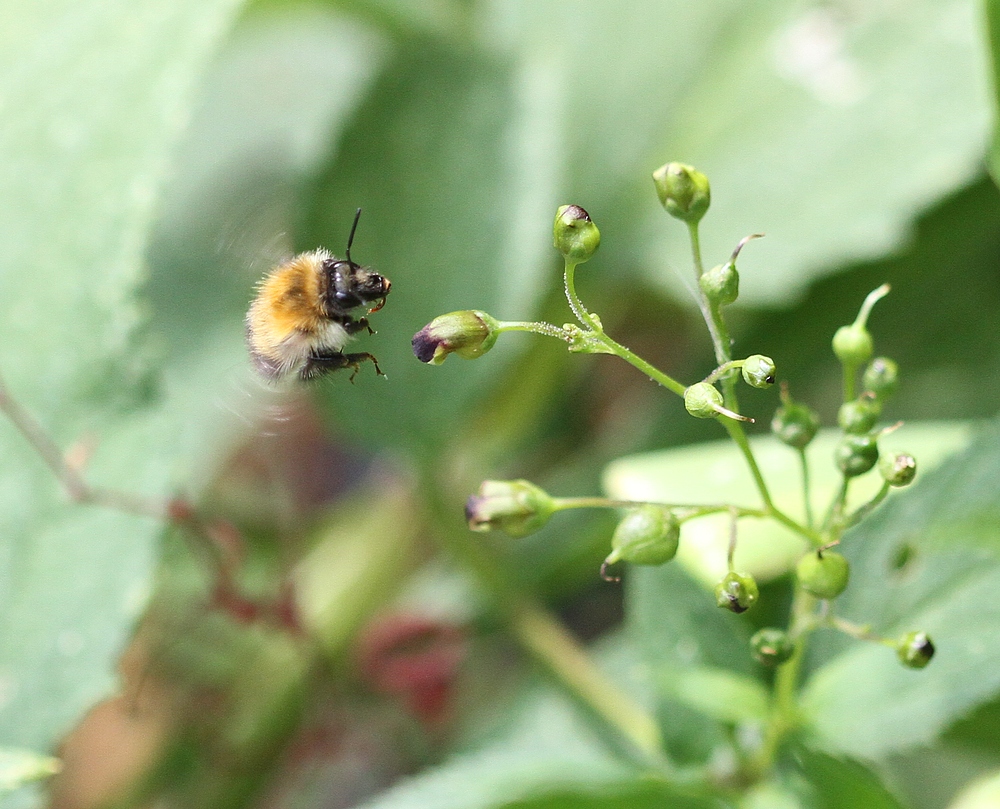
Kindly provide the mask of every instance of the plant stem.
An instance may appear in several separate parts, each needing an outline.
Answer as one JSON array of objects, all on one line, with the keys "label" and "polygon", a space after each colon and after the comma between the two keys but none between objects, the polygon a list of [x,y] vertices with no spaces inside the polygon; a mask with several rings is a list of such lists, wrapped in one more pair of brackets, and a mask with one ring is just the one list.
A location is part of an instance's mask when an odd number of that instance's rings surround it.
[{"label": "plant stem", "polygon": [[448,551],[476,577],[507,624],[511,634],[528,654],[549,672],[558,686],[575,701],[585,707],[610,739],[616,740],[613,747],[641,767],[655,766],[662,774],[670,765],[663,755],[659,729],[655,721],[596,667],[584,649],[555,618],[522,592],[496,555],[482,542],[474,541],[470,532],[458,528],[454,515],[459,510],[443,499],[441,492],[454,489],[439,482],[447,477],[435,475],[436,469],[428,469],[422,474],[421,499],[429,506],[436,528],[434,533]]}]

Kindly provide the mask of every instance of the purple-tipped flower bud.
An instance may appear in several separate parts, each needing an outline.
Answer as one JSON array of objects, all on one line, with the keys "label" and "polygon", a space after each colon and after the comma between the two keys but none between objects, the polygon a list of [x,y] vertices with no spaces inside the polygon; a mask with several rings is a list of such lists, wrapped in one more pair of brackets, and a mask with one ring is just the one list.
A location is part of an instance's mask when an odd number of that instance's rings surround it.
[{"label": "purple-tipped flower bud", "polygon": [[557,210],[553,228],[553,243],[566,260],[575,263],[583,263],[593,256],[600,244],[600,232],[585,209],[576,205],[562,205]]},{"label": "purple-tipped flower bud", "polygon": [[919,631],[906,634],[897,642],[897,654],[901,662],[909,668],[924,668],[931,660],[935,652],[935,647],[926,632]]},{"label": "purple-tipped flower bud", "polygon": [[469,497],[466,504],[465,513],[470,530],[478,531],[500,530],[514,537],[523,537],[540,529],[549,519],[556,509],[555,501],[543,490],[527,480],[501,481],[487,480],[482,483],[478,494]]},{"label": "purple-tipped flower bud", "polygon": [[759,589],[753,577],[747,574],[730,572],[715,586],[715,594],[717,606],[731,611],[738,614],[750,609],[756,602],[759,596]]},{"label": "purple-tipped flower bud", "polygon": [[672,162],[662,166],[653,173],[654,184],[661,203],[669,214],[690,224],[697,224],[710,207],[710,185],[706,176],[692,167],[678,162]]},{"label": "purple-tipped flower bud", "polygon": [[756,354],[748,357],[742,367],[742,375],[745,382],[752,387],[764,390],[774,384],[776,367],[772,359],[763,355]]},{"label": "purple-tipped flower bud", "polygon": [[421,361],[433,365],[440,365],[451,352],[467,359],[473,359],[483,355],[493,347],[499,333],[499,323],[485,312],[474,310],[466,310],[453,312],[439,316],[412,337],[412,345],[415,356]]},{"label": "purple-tipped flower bud", "polygon": [[896,453],[892,455],[883,457],[879,464],[879,471],[883,478],[890,486],[901,487],[909,485],[915,478],[917,466],[915,458],[907,453]]}]

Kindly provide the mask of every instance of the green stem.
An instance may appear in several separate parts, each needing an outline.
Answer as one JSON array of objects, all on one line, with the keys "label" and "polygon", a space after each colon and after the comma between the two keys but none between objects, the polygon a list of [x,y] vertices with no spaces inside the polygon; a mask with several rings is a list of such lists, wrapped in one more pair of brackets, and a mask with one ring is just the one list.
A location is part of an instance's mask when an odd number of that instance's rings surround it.
[{"label": "green stem", "polygon": [[663,754],[659,729],[654,719],[636,704],[596,667],[585,651],[559,621],[523,593],[500,562],[485,544],[472,541],[468,532],[457,529],[453,505],[445,501],[440,492],[449,489],[441,485],[433,470],[424,470],[421,498],[429,507],[437,527],[435,535],[454,556],[470,570],[490,596],[492,602],[506,622],[512,635],[529,654],[550,673],[559,686],[594,717],[607,735],[615,741],[614,746],[637,765],[644,767],[655,766],[663,774],[669,766]]},{"label": "green stem", "polygon": [[515,331],[524,331],[557,338],[566,341],[567,337],[566,333],[563,329],[551,324],[544,322],[510,321],[500,321],[498,332]]},{"label": "green stem", "polygon": [[889,493],[891,487],[888,482],[884,482],[878,493],[868,502],[859,507],[846,518],[845,523],[845,528],[855,525],[867,517],[880,504],[885,500]]},{"label": "green stem", "polygon": [[810,480],[808,459],[804,447],[800,447],[798,451],[800,459],[803,492],[804,512],[806,516],[806,523],[809,528],[813,528],[814,520],[812,510],[810,492]]},{"label": "green stem", "polygon": [[775,763],[781,743],[785,737],[798,723],[797,685],[805,654],[807,639],[811,629],[811,616],[816,600],[797,586],[793,600],[790,633],[796,640],[795,651],[790,659],[778,667],[773,684],[771,708],[758,767],[762,773],[770,771]]},{"label": "green stem", "polygon": [[595,338],[613,354],[629,363],[661,385],[679,396],[683,397],[686,387],[676,380],[659,370],[624,346],[618,343],[605,333],[599,320],[585,309],[575,290],[575,264],[566,261],[564,274],[565,292],[571,308],[582,325],[589,328]]}]

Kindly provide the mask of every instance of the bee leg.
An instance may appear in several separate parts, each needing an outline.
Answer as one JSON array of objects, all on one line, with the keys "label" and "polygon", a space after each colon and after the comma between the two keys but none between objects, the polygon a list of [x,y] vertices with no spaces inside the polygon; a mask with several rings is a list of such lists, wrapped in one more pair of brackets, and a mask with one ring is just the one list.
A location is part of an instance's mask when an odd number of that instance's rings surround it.
[{"label": "bee leg", "polygon": [[357,320],[349,319],[342,324],[347,333],[352,335],[366,329],[369,334],[375,334],[375,331],[370,327],[369,322],[366,317],[362,317]]},{"label": "bee leg", "polygon": [[381,370],[374,355],[365,352],[346,354],[339,352],[333,352],[328,354],[314,354],[307,359],[299,374],[300,378],[304,381],[312,380],[324,374],[344,368],[352,368],[352,373],[349,379],[353,382],[354,378],[360,370],[361,363],[366,360],[371,361],[378,375],[386,376]]}]

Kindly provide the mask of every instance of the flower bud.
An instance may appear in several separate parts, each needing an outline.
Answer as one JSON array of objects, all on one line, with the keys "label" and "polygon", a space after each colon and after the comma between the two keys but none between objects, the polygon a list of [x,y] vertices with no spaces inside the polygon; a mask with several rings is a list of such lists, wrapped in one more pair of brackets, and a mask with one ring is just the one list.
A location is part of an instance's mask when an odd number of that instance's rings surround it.
[{"label": "flower bud", "polygon": [[690,386],[685,390],[684,399],[685,408],[692,415],[698,418],[716,418],[719,414],[719,410],[723,405],[723,397],[720,391],[708,382],[699,382]]},{"label": "flower bud", "polygon": [[478,494],[469,497],[466,504],[465,513],[470,530],[478,531],[500,530],[514,537],[522,537],[539,530],[550,518],[556,507],[555,501],[542,489],[526,480],[503,481],[486,480],[482,484]]},{"label": "flower bud", "polygon": [[879,453],[876,438],[870,435],[852,435],[848,434],[841,442],[835,450],[835,461],[837,466],[846,478],[854,477],[863,474],[873,468],[879,457]]},{"label": "flower bud", "polygon": [[821,599],[832,599],[841,594],[847,586],[849,578],[849,564],[845,557],[838,553],[828,550],[807,553],[798,561],[796,572],[799,583],[805,591]]},{"label": "flower bud", "polygon": [[474,310],[452,312],[437,317],[412,337],[412,346],[415,355],[420,361],[434,365],[440,365],[451,352],[467,359],[473,359],[483,355],[492,348],[499,334],[499,323],[485,312]]},{"label": "flower bud", "polygon": [[661,203],[669,214],[690,224],[697,224],[708,210],[710,203],[710,187],[706,175],[685,164],[673,162],[662,166],[653,173],[654,184]]},{"label": "flower bud", "polygon": [[677,552],[680,533],[680,524],[671,510],[662,506],[647,504],[630,510],[617,526],[612,538],[612,552],[606,560],[608,564],[621,561],[644,565],[659,565],[671,560]]},{"label": "flower bud", "polygon": [[742,574],[730,571],[715,587],[715,594],[717,606],[731,611],[738,614],[750,609],[757,601],[759,594],[758,587],[753,577],[748,574]]},{"label": "flower bud", "polygon": [[896,453],[890,456],[883,457],[879,464],[879,471],[883,478],[890,486],[897,487],[907,486],[914,480],[916,473],[916,459],[908,453]]},{"label": "flower bud", "polygon": [[593,256],[600,244],[600,232],[588,214],[582,207],[575,205],[563,205],[557,209],[553,230],[554,245],[568,262],[583,263]]},{"label": "flower bud", "polygon": [[833,351],[843,366],[850,368],[856,368],[870,360],[873,353],[873,339],[864,325],[852,324],[838,329],[834,336],[832,343]]},{"label": "flower bud", "polygon": [[839,408],[837,420],[841,429],[850,434],[868,434],[875,425],[881,411],[880,405],[871,396],[863,396],[858,399],[843,403]]},{"label": "flower bud", "polygon": [[797,449],[803,449],[810,443],[815,436],[819,428],[819,419],[818,414],[806,405],[793,402],[789,399],[777,409],[771,423],[771,429],[778,439],[787,445]]},{"label": "flower bud", "polygon": [[884,401],[893,395],[898,387],[898,365],[891,359],[884,357],[877,357],[870,362],[865,371],[862,378],[863,390],[870,392],[880,402]]},{"label": "flower bud", "polygon": [[737,300],[739,291],[739,274],[733,261],[717,266],[705,272],[699,279],[699,284],[703,293],[709,302],[718,306],[723,306],[731,304]]},{"label": "flower bud", "polygon": [[931,660],[935,652],[935,647],[926,632],[918,631],[908,633],[899,639],[896,648],[899,659],[906,667],[918,669],[924,668]]},{"label": "flower bud", "polygon": [[771,627],[762,628],[752,636],[750,642],[753,655],[758,661],[767,665],[776,665],[787,661],[795,651],[795,644],[784,630]]},{"label": "flower bud", "polygon": [[775,365],[772,359],[763,355],[755,354],[746,358],[742,367],[742,375],[745,382],[752,387],[764,390],[774,384]]}]

